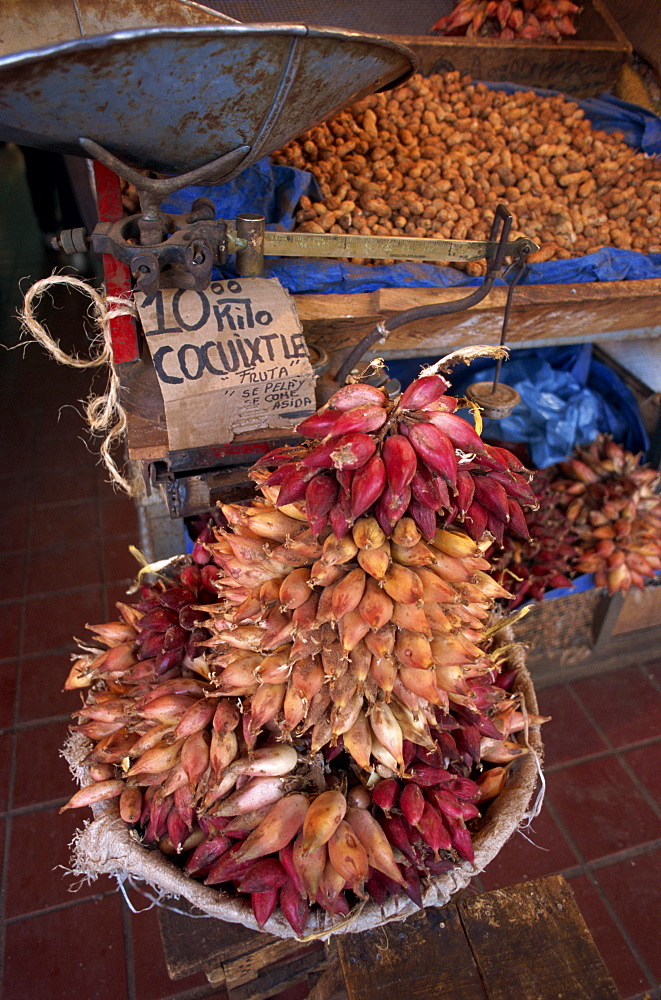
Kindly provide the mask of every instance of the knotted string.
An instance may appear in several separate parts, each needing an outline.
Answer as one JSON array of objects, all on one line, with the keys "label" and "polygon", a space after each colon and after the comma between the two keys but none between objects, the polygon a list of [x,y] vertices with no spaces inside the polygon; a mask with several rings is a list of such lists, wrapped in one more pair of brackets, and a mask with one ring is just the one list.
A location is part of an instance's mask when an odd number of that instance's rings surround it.
[{"label": "knotted string", "polygon": [[[103,435],[100,451],[101,457],[114,482],[129,495],[134,495],[134,486],[121,472],[111,454],[112,449],[126,435],[127,417],[120,400],[120,381],[114,366],[110,320],[121,315],[138,315],[134,303],[128,298],[103,295],[86,282],[73,276],[55,274],[34,283],[27,291],[19,318],[22,322],[22,333],[37,340],[58,363],[80,369],[108,367],[108,381],[105,393],[101,395],[91,395],[84,404],[85,416],[91,433],[96,436]],[[91,300],[89,315],[98,331],[90,340],[90,355],[86,358],[65,352],[35,316],[35,310],[42,295],[57,285],[63,285],[88,295]]]}]

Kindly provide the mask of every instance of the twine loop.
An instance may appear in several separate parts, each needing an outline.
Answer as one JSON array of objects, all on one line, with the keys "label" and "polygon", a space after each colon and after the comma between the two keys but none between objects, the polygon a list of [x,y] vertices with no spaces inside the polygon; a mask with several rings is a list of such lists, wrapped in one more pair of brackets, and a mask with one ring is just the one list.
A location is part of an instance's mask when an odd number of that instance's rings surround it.
[{"label": "twine loop", "polygon": [[[108,380],[105,393],[91,396],[83,403],[86,421],[93,436],[104,436],[100,446],[101,458],[114,483],[130,495],[134,495],[134,487],[120,470],[111,454],[113,447],[125,437],[128,419],[120,400],[120,381],[114,366],[110,320],[123,315],[137,316],[136,307],[130,298],[103,295],[85,281],[69,275],[53,274],[37,281],[26,292],[19,316],[22,323],[22,334],[31,337],[42,345],[55,361],[69,367],[84,369],[108,367]],[[90,341],[90,352],[88,358],[66,353],[34,314],[42,295],[57,285],[63,285],[86,294],[91,300],[89,315],[97,331]]]}]

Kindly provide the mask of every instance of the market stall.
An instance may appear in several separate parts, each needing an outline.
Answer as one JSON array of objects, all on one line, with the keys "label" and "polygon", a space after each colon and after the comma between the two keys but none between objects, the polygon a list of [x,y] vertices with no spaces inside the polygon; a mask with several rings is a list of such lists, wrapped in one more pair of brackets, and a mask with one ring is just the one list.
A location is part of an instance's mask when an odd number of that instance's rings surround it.
[{"label": "market stall", "polygon": [[[542,727],[530,665],[547,643],[554,603],[586,592],[609,604],[602,629],[587,650],[607,659],[609,635],[653,634],[661,544],[658,472],[640,459],[650,440],[635,397],[615,372],[580,345],[657,338],[661,256],[661,128],[655,116],[607,97],[584,102],[547,89],[558,52],[591,53],[571,92],[607,87],[599,74],[628,46],[600,2],[587,5],[582,26],[595,43],[540,41],[537,78],[523,57],[507,82],[475,82],[461,71],[469,49],[500,75],[504,50],[498,40],[438,42],[308,23],[254,23],[226,3],[222,15],[186,2],[163,4],[149,16],[89,2],[28,52],[10,30],[0,60],[0,137],[89,158],[99,213],[97,226],[60,233],[61,250],[103,255],[104,293],[89,289],[110,378],[108,395],[87,409],[106,435],[104,455],[116,481],[179,528],[174,552],[155,551],[145,516],[142,569],[114,621],[89,625],[64,684],[82,695],[63,753],[81,787],[60,810],[92,807],[94,818],[76,837],[72,869],[153,887],[159,902],[173,895],[217,920],[305,944],[370,930],[450,902],[543,807]],[[55,355],[57,347],[38,321],[38,303],[50,279],[26,295],[25,324]],[[514,33],[533,23],[510,0],[501,30]],[[569,14],[556,12],[546,26],[573,38]],[[123,436],[130,462],[127,472],[110,452]],[[575,344],[576,355],[547,358],[542,349]],[[525,54],[531,35],[502,40]],[[612,985],[595,960],[594,972],[609,997]],[[458,69],[438,64],[453,51]],[[562,668],[578,667],[570,649]]]}]

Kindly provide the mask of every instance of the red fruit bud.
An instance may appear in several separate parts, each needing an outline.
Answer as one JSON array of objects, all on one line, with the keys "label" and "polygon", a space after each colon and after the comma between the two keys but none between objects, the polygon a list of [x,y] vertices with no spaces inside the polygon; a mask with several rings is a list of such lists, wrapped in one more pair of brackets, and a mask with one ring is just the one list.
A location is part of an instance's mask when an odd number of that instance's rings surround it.
[{"label": "red fruit bud", "polygon": [[195,563],[201,566],[207,565],[211,559],[211,554],[207,548],[198,539],[194,544],[192,552],[192,558]]},{"label": "red fruit bud", "polygon": [[369,879],[365,882],[365,890],[374,901],[382,908],[389,896],[389,892],[384,884],[381,880],[380,873],[372,869]]},{"label": "red fruit bud", "polygon": [[408,512],[425,538],[430,541],[434,536],[436,529],[436,515],[435,511],[415,500],[411,500],[408,508]]},{"label": "red fruit bud", "polygon": [[451,441],[446,435],[431,424],[422,423],[410,427],[409,438],[416,452],[429,469],[438,473],[453,487],[456,483],[457,469],[457,458]]},{"label": "red fruit bud", "polygon": [[434,402],[447,391],[450,385],[442,376],[436,374],[427,376],[421,376],[409,385],[400,398],[399,405],[400,409],[419,410]]},{"label": "red fruit bud", "polygon": [[308,484],[305,495],[306,507],[306,515],[314,536],[318,536],[326,526],[329,512],[337,500],[339,488],[337,480],[332,473],[321,473],[313,478]]},{"label": "red fruit bud", "polygon": [[443,789],[434,788],[427,791],[427,797],[442,814],[450,816],[454,818],[461,818],[462,814],[462,809],[460,801],[450,792]]},{"label": "red fruit bud", "polygon": [[466,828],[462,818],[454,818],[443,813],[443,823],[450,836],[452,846],[457,852],[462,857],[470,862],[474,862],[474,851],[471,839],[470,834]]},{"label": "red fruit bud", "polygon": [[253,863],[252,860],[246,861],[237,861],[236,856],[243,848],[243,841],[237,841],[233,846],[228,849],[212,866],[205,880],[205,885],[211,885],[237,879],[241,877],[249,870]]},{"label": "red fruit bud", "polygon": [[260,894],[271,890],[280,888],[287,880],[288,876],[282,864],[275,857],[266,857],[255,861],[241,879],[238,886],[239,891]]},{"label": "red fruit bud", "polygon": [[474,487],[473,478],[470,473],[460,469],[457,474],[457,493],[456,497],[457,505],[461,513],[465,514],[468,510],[473,500],[474,494]]},{"label": "red fruit bud", "polygon": [[417,501],[435,511],[441,510],[444,505],[442,498],[439,492],[437,480],[432,474],[424,465],[420,464],[414,476],[411,481],[411,492]]},{"label": "red fruit bud", "polygon": [[479,788],[475,782],[470,779],[457,776],[454,776],[446,785],[447,790],[451,791],[457,798],[467,801],[475,802],[479,800],[480,796]]},{"label": "red fruit bud", "polygon": [[507,494],[502,484],[489,475],[476,475],[474,478],[475,498],[486,510],[494,514],[501,520],[507,520],[508,512]]},{"label": "red fruit bud", "polygon": [[314,469],[297,467],[289,474],[280,487],[276,503],[278,508],[305,498],[308,483],[314,474]]},{"label": "red fruit bud", "polygon": [[400,865],[400,870],[404,879],[403,889],[412,901],[422,909],[423,905],[420,880],[418,873],[414,867],[409,865]]},{"label": "red fruit bud", "polygon": [[191,603],[192,597],[191,592],[178,587],[172,587],[159,596],[160,603],[165,607],[175,611],[180,612],[183,607]]},{"label": "red fruit bud", "polygon": [[303,436],[315,439],[320,439],[325,437],[332,429],[337,422],[341,415],[339,411],[330,409],[312,414],[311,416],[303,420],[295,429],[297,433]]},{"label": "red fruit bud", "polygon": [[298,460],[304,456],[307,449],[303,446],[286,446],[273,449],[267,452],[263,455],[254,463],[253,468],[267,467],[273,465],[279,465],[285,462],[290,463]]},{"label": "red fruit bud", "polygon": [[227,836],[217,835],[206,839],[200,843],[190,856],[186,864],[185,873],[192,877],[206,875],[212,866],[231,846],[232,842]]},{"label": "red fruit bud", "polygon": [[140,630],[147,630],[164,633],[169,626],[177,623],[178,619],[177,613],[172,610],[159,606],[146,613],[135,625]]},{"label": "red fruit bud", "polygon": [[420,859],[420,855],[414,844],[411,843],[411,830],[402,818],[392,815],[380,819],[380,823],[391,845],[399,850],[413,861],[417,863]]},{"label": "red fruit bud", "polygon": [[417,466],[417,456],[410,442],[402,434],[395,434],[386,438],[383,444],[381,456],[383,460],[388,484],[395,493],[399,493],[410,484],[416,472]]},{"label": "red fruit bud", "polygon": [[290,879],[284,883],[281,889],[279,898],[282,911],[295,933],[299,936],[303,935],[307,923],[309,912],[308,904],[306,900],[298,890],[294,882]]},{"label": "red fruit bud", "polygon": [[413,826],[416,826],[423,814],[425,803],[424,797],[420,788],[415,782],[407,782],[401,794],[399,801],[399,806],[405,819]]},{"label": "red fruit bud", "polygon": [[189,632],[181,627],[178,623],[169,627],[162,637],[162,651],[164,652],[182,649],[186,644],[189,638]]},{"label": "red fruit bud", "polygon": [[282,465],[267,477],[263,485],[268,486],[279,486],[283,484],[290,474],[298,468],[298,462],[290,462]]},{"label": "red fruit bud", "polygon": [[436,411],[428,411],[424,413],[426,420],[447,435],[454,447],[468,453],[484,453],[486,449],[481,439],[471,424],[462,417],[452,413]]},{"label": "red fruit bud", "polygon": [[487,513],[480,503],[473,499],[466,512],[464,518],[464,526],[469,536],[475,541],[479,541],[487,528]]},{"label": "red fruit bud", "polygon": [[374,804],[378,806],[387,814],[393,807],[399,796],[399,783],[394,779],[385,779],[378,782],[372,790],[372,800]]},{"label": "red fruit bud", "polygon": [[183,586],[196,593],[200,585],[200,570],[198,566],[193,564],[193,565],[186,566],[181,570],[180,579]]},{"label": "red fruit bud", "polygon": [[360,406],[342,413],[329,432],[332,437],[336,437],[346,434],[358,432],[363,433],[368,433],[379,429],[385,422],[387,415],[383,407],[378,406]]},{"label": "red fruit bud", "polygon": [[417,826],[424,841],[435,853],[441,850],[449,850],[451,846],[451,839],[440,815],[429,802],[425,802],[423,814]]},{"label": "red fruit bud", "polygon": [[210,563],[201,567],[201,584],[203,588],[212,593],[216,592],[213,582],[220,576],[219,568],[215,565]]},{"label": "red fruit bud", "polygon": [[251,906],[256,920],[259,926],[263,927],[272,914],[277,905],[280,894],[280,889],[275,888],[265,892],[255,893],[251,894]]},{"label": "red fruit bud", "polygon": [[507,495],[521,503],[530,506],[536,507],[539,501],[532,488],[528,482],[521,476],[515,473],[503,473],[491,472],[490,477],[495,479],[502,484]]},{"label": "red fruit bud", "polygon": [[386,535],[390,534],[394,526],[405,513],[410,502],[411,490],[407,487],[398,495],[390,487],[386,486],[376,504],[374,512],[379,525]]},{"label": "red fruit bud", "polygon": [[351,493],[351,513],[353,518],[357,518],[368,510],[371,505],[377,501],[383,490],[386,482],[386,472],[383,460],[376,453],[363,467],[356,472],[352,480]]},{"label": "red fruit bud", "polygon": [[370,436],[364,433],[350,433],[330,443],[335,445],[331,453],[333,467],[338,470],[351,469],[355,470],[360,468],[369,460],[376,450],[376,443]]},{"label": "red fruit bud", "polygon": [[528,541],[530,535],[525,516],[518,502],[511,497],[507,498],[509,518],[509,524],[508,529],[512,534],[516,535],[526,541]]},{"label": "red fruit bud", "polygon": [[452,778],[451,774],[442,768],[436,767],[421,763],[414,763],[409,769],[410,773],[417,784],[423,787],[431,787],[449,782]]},{"label": "red fruit bud", "polygon": [[328,401],[328,407],[344,412],[360,406],[377,405],[384,407],[387,399],[383,390],[368,383],[358,383],[342,386]]},{"label": "red fruit bud", "polygon": [[331,508],[330,515],[330,521],[333,532],[338,539],[344,538],[349,531],[353,522],[351,514],[351,507],[349,493],[344,489],[340,489],[336,504]]}]

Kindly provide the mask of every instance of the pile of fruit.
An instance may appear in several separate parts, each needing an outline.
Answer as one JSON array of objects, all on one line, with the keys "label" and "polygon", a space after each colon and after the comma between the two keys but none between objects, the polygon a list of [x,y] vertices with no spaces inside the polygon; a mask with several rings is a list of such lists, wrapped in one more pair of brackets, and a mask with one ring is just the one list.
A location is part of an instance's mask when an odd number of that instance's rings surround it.
[{"label": "pile of fruit", "polygon": [[348,384],[298,427],[306,443],[266,454],[252,472],[261,493],[247,504],[221,504],[226,526],[208,528],[175,578],[142,586],[137,604],[118,603],[120,620],[91,627],[101,648],[86,648],[75,658],[66,686],[85,693],[73,730],[90,740],[84,760],[91,780],[63,808],[72,808],[117,798],[120,814],[146,845],[164,852],[190,877],[248,900],[261,927],[278,907],[298,935],[305,929],[312,906],[344,919],[367,897],[381,904],[402,892],[420,904],[425,881],[473,858],[472,834],[480,829],[486,805],[504,789],[512,764],[529,750],[515,735],[542,720],[527,713],[515,691],[507,644],[498,644],[491,610],[507,593],[493,578],[484,550],[511,533],[527,538],[524,507],[535,504],[526,470],[508,451],[487,446],[457,410],[465,401],[449,396],[441,362],[394,399],[366,382]]},{"label": "pile of fruit", "polygon": [[505,40],[520,38],[530,40],[541,39],[551,39],[559,42],[562,38],[576,35],[575,19],[581,8],[570,0],[456,0],[455,6],[450,14],[441,18],[432,26],[431,31],[451,36],[462,35],[469,37],[498,37]]},{"label": "pile of fruit", "polygon": [[658,491],[661,479],[658,471],[641,463],[640,456],[630,452],[607,435],[600,435],[591,445],[579,448],[565,461],[536,473],[532,484],[539,506],[528,518],[531,539],[527,542],[508,537],[500,551],[490,550],[498,581],[515,597],[512,608],[529,599],[540,600],[547,589],[570,586],[573,578],[582,573],[594,573],[594,586],[607,588],[610,594],[636,587],[641,588],[661,570],[661,498]]},{"label": "pile of fruit", "polygon": [[[578,105],[562,95],[544,95],[522,90],[509,94],[454,72],[426,77],[416,75],[392,91],[371,95],[292,141],[271,156],[275,163],[312,172],[322,197],[301,199],[295,217],[298,232],[488,240],[497,205],[505,203],[513,218],[511,237],[528,236],[541,246],[529,259],[530,263],[578,257],[608,246],[648,253],[661,251],[661,174],[658,158],[638,151],[625,143],[622,133],[595,128]],[[474,276],[486,273],[485,260],[453,265]]]}]

